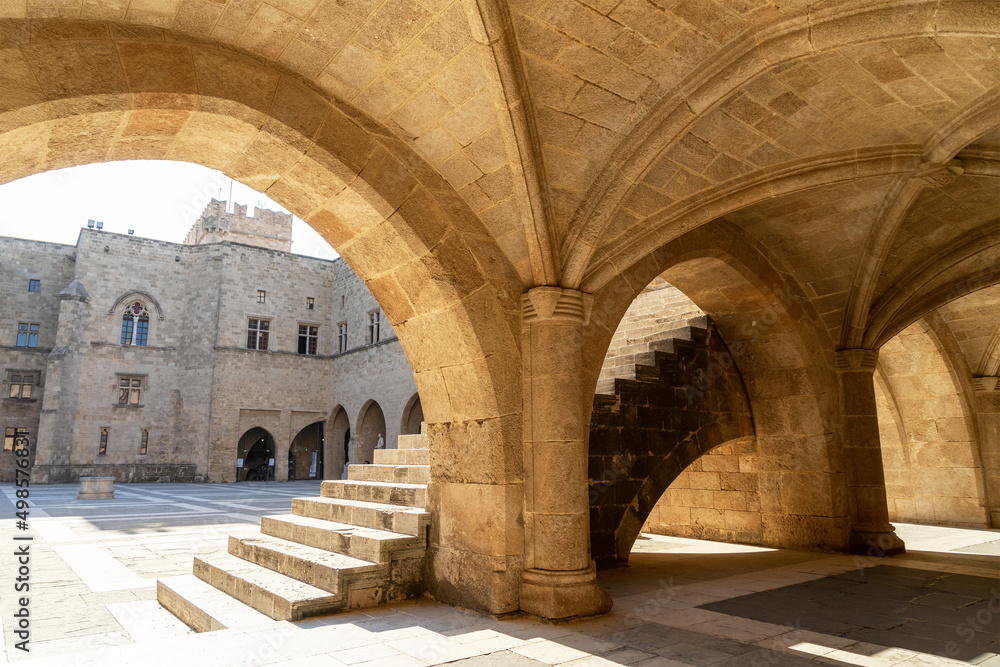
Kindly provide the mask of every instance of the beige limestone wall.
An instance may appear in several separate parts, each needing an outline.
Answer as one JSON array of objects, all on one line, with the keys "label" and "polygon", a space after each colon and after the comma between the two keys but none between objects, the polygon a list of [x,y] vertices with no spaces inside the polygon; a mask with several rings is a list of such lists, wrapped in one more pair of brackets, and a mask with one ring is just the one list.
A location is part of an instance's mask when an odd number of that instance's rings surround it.
[{"label": "beige limestone wall", "polygon": [[722,445],[705,454],[685,470],[670,486],[657,503],[643,527],[643,532],[711,540],[757,544],[762,543],[762,521],[756,443],[752,440],[741,440]]},{"label": "beige limestone wall", "polygon": [[935,335],[925,321],[919,320],[889,341],[880,351],[876,384],[883,460],[890,520],[894,521],[983,527],[988,525],[984,486],[976,445],[976,432],[972,413],[961,390],[958,379]]}]

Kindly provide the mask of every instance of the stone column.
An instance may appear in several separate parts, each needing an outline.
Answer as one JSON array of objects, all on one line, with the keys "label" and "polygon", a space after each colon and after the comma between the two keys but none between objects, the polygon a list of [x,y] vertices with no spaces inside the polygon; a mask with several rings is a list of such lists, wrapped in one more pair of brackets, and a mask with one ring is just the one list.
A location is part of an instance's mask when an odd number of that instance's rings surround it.
[{"label": "stone column", "polygon": [[590,554],[587,431],[588,426],[584,421],[582,330],[589,317],[593,297],[578,291],[543,285],[531,290],[522,297],[524,466],[525,470],[525,567],[520,579],[520,609],[551,620],[605,613],[612,607],[610,597],[596,583],[596,569]]},{"label": "stone column", "polygon": [[848,495],[848,516],[850,528],[849,546],[850,552],[879,557],[903,553],[906,547],[889,522],[874,384],[874,373],[878,352],[866,349],[846,349],[837,352],[837,365],[840,383],[842,413],[844,417],[843,425],[845,472]]},{"label": "stone column", "polygon": [[986,494],[986,503],[989,516],[990,528],[1000,528],[1000,390],[1000,383],[996,376],[972,378],[975,391],[975,406],[978,423],[978,442]]}]

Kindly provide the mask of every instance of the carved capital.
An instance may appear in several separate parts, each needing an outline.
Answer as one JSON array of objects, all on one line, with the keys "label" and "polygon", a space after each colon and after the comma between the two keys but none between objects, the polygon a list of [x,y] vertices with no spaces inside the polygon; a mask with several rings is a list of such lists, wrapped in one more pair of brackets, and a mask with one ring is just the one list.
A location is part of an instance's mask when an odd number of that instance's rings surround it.
[{"label": "carved capital", "polygon": [[877,363],[878,355],[877,351],[863,348],[842,349],[836,352],[836,366],[838,370],[845,371],[866,371],[873,372]]},{"label": "carved capital", "polygon": [[555,320],[576,322],[585,325],[589,322],[594,297],[590,294],[570,289],[565,289],[553,286],[541,286],[532,289],[522,295],[522,316],[525,323],[541,320]]},{"label": "carved capital", "polygon": [[964,172],[964,166],[961,160],[954,159],[944,164],[939,164],[928,162],[921,163],[915,172],[913,177],[923,180],[926,185],[930,187],[945,187],[950,184],[959,176]]}]

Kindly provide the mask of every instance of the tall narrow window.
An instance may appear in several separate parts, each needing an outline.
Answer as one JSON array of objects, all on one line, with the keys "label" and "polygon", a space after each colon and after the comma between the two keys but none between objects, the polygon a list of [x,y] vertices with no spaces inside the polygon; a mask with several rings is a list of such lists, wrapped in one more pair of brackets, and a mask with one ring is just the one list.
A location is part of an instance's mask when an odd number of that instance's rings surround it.
[{"label": "tall narrow window", "polygon": [[28,290],[30,292],[40,292],[40,280],[36,279],[29,279],[29,283]]},{"label": "tall narrow window", "polygon": [[142,429],[141,436],[139,452],[140,455],[146,455],[148,446],[148,429]]},{"label": "tall narrow window", "polygon": [[16,343],[16,347],[24,347],[33,348],[37,347],[37,342],[40,325],[36,323],[18,323]]},{"label": "tall narrow window", "polygon": [[264,290],[257,290],[257,303],[261,303],[261,304],[265,303],[266,299],[266,291]]},{"label": "tall narrow window", "polygon": [[136,377],[120,377],[118,391],[118,405],[139,405],[141,396],[142,384],[142,378]]},{"label": "tall narrow window", "polygon": [[347,332],[347,322],[342,322],[338,324],[338,352],[342,353],[347,351],[348,347]]},{"label": "tall narrow window", "polygon": [[247,348],[255,350],[268,350],[269,324],[268,320],[249,318],[248,327]]},{"label": "tall narrow window", "polygon": [[306,300],[306,309],[311,310],[315,309],[314,308],[314,298],[312,297],[307,297]]},{"label": "tall narrow window", "polygon": [[379,342],[380,338],[380,311],[374,311],[369,313],[368,334],[368,343],[373,344]]},{"label": "tall narrow window", "polygon": [[110,428],[105,427],[101,428],[99,446],[99,455],[106,455],[107,451],[108,441]]},{"label": "tall narrow window", "polygon": [[318,327],[309,325],[299,325],[298,346],[298,353],[301,354],[313,355],[317,354],[318,332]]},{"label": "tall narrow window", "polygon": [[148,312],[143,304],[137,301],[129,305],[125,310],[123,314],[121,332],[121,345],[130,345],[132,344],[143,346],[147,344],[149,320]]},{"label": "tall narrow window", "polygon": [[4,451],[13,451],[18,444],[18,439],[27,437],[28,433],[27,429],[16,427],[6,427],[3,448]]},{"label": "tall narrow window", "polygon": [[34,383],[35,375],[29,374],[11,373],[8,378],[9,389],[8,394],[9,398],[31,399],[32,394],[32,388]]}]

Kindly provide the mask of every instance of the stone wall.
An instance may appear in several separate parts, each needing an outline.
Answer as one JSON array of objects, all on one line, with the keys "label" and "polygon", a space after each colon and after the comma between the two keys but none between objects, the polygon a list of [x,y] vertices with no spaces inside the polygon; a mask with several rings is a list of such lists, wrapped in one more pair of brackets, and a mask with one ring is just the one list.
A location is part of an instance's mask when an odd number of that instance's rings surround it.
[{"label": "stone wall", "polygon": [[[413,374],[395,334],[370,293],[342,260],[327,261],[226,241],[184,245],[84,229],[76,247],[0,238],[3,257],[17,257],[17,262],[0,262],[6,299],[0,303],[0,327],[12,344],[0,346],[0,368],[40,370],[46,380],[30,401],[1,400],[0,423],[26,428],[37,436],[34,481],[71,482],[83,474],[113,474],[120,481],[235,481],[239,437],[254,426],[266,427],[275,439],[275,478],[284,479],[288,473],[289,448],[296,435],[316,422],[330,428],[339,411],[346,415],[352,434],[357,436],[366,407],[376,403],[385,416],[384,432],[350,443],[351,460],[369,459],[379,434],[393,448],[417,393]],[[148,340],[145,346],[121,344],[122,312],[136,300],[144,304],[149,314]],[[38,350],[26,350],[12,346],[18,318],[42,323]],[[268,350],[247,350],[248,318],[270,320]],[[339,479],[344,465],[343,443],[325,442],[323,474]],[[124,376],[141,380],[140,401],[136,404],[118,404],[118,383]],[[316,326],[318,333],[317,355],[298,354],[299,325]],[[372,311],[380,314],[379,342],[367,344],[367,327]],[[14,289],[22,283],[26,295],[28,274],[42,279],[42,293],[24,296]],[[337,323],[349,322],[349,350],[337,352]],[[76,276],[79,280],[71,296],[55,297]],[[108,429],[106,453],[99,454],[102,429]],[[146,453],[139,453],[143,431],[148,435]]]},{"label": "stone wall", "polygon": [[984,527],[989,526],[981,464],[977,450],[974,416],[953,370],[928,324],[921,320],[907,328],[883,346],[880,352],[877,380],[880,433],[890,519],[894,521]]},{"label": "stone wall", "polygon": [[[70,283],[74,275],[76,248],[72,246],[11,238],[0,238],[0,373],[0,436],[9,428],[26,429],[30,443],[36,443],[46,384],[46,370],[49,352],[55,346],[59,312],[56,294]],[[10,398],[9,375],[30,373],[34,380],[30,399]],[[39,324],[37,348],[16,347],[18,322]],[[0,482],[13,480],[15,465],[13,451],[0,451]],[[30,279],[39,280],[39,292],[29,292]],[[29,449],[33,459],[35,449],[32,445]]]}]

